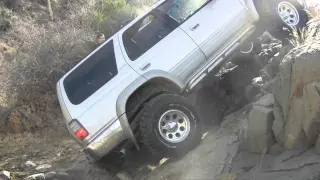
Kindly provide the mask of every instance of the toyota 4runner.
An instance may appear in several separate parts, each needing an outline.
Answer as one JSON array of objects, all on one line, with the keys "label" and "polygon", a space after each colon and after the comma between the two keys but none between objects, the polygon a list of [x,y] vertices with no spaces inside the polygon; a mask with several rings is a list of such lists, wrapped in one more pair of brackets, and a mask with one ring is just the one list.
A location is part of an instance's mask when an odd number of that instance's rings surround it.
[{"label": "toyota 4runner", "polygon": [[200,142],[202,124],[193,104],[187,101],[183,94],[190,91],[210,73],[215,73],[234,51],[250,38],[258,35],[267,30],[274,36],[282,39],[288,36],[287,30],[293,28],[302,28],[308,20],[307,14],[304,10],[303,2],[295,0],[162,0],[156,4],[145,13],[128,24],[85,58],[62,78],[57,84],[57,92],[60,104],[69,132],[84,148],[85,153],[98,160],[112,151],[119,149],[127,143],[131,143],[138,149],[142,145],[155,154],[170,156],[184,154]]}]

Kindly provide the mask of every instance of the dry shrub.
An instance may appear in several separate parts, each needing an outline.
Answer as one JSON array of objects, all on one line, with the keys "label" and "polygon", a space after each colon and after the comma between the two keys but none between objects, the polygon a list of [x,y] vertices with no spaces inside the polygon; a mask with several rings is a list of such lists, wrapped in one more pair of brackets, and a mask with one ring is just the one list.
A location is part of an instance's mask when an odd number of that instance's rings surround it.
[{"label": "dry shrub", "polygon": [[33,23],[32,19],[27,18],[15,21],[12,29],[8,34],[8,36],[22,43],[17,54],[11,63],[7,68],[7,75],[5,88],[7,93],[16,96],[16,99],[23,102],[29,102],[38,101],[44,94],[55,94],[55,87],[57,82],[77,61],[81,59],[93,49],[91,45],[94,38],[94,33],[88,26],[80,24],[72,20],[49,22],[46,26]]},{"label": "dry shrub", "polygon": [[293,29],[292,34],[292,39],[289,41],[295,46],[300,46],[304,44],[319,40],[320,40],[320,6],[318,5],[313,5],[306,10],[308,14],[310,19],[305,28],[301,29]]},{"label": "dry shrub", "polygon": [[25,131],[32,132],[36,129],[44,129],[48,128],[61,127],[61,114],[58,102],[56,96],[56,84],[58,80],[78,62],[91,51],[95,48],[94,42],[96,31],[103,32],[108,37],[118,30],[124,24],[131,20],[135,15],[135,8],[124,0],[86,0],[68,1],[60,0],[59,6],[54,7],[55,14],[63,13],[63,17],[61,14],[53,22],[47,17],[47,22],[41,21],[33,15],[31,10],[24,13],[18,12],[19,16],[12,23],[12,28],[4,35],[8,42],[13,42],[15,47],[19,47],[14,57],[5,69],[4,86],[0,91],[0,103],[3,104],[10,102],[12,109],[19,109],[32,118],[23,119],[26,118],[15,111],[11,113],[7,123],[20,124],[23,122],[23,128],[18,127],[16,131]]},{"label": "dry shrub", "polygon": [[3,31],[7,31],[11,26],[13,14],[13,12],[9,9],[5,7],[0,3],[0,32]]},{"label": "dry shrub", "polygon": [[28,17],[17,19],[13,21],[12,28],[6,33],[5,37],[10,38],[9,41],[20,42],[18,51],[5,69],[4,78],[4,85],[0,91],[0,99],[3,104],[10,104],[12,108],[10,114],[7,118],[3,119],[6,125],[4,127],[7,133],[34,132],[47,129],[54,129],[58,132],[64,132],[63,120],[61,122],[61,114],[58,102],[56,96],[56,83],[66,72],[93,49],[93,42],[96,35],[89,26],[77,19],[78,16],[74,16],[69,19],[61,21],[49,22],[45,25],[40,25],[36,23]]},{"label": "dry shrub", "polygon": [[122,25],[136,17],[135,10],[136,8],[131,5],[130,5],[124,0],[95,0],[97,1],[92,1],[92,4],[89,4],[88,9],[90,9],[90,12],[88,20],[91,24],[90,24],[92,29],[99,32],[103,33],[109,36],[113,34],[118,30],[120,29]]}]

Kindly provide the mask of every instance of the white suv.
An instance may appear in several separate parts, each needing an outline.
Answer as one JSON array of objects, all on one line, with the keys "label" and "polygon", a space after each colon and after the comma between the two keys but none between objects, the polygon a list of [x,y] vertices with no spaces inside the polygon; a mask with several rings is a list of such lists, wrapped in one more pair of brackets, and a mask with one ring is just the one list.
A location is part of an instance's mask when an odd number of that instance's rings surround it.
[{"label": "white suv", "polygon": [[57,85],[58,97],[67,126],[72,136],[84,147],[84,151],[95,159],[100,159],[111,151],[119,149],[127,142],[132,142],[138,150],[141,145],[146,146],[152,153],[170,156],[185,153],[195,146],[201,139],[201,123],[196,110],[183,96],[185,92],[189,92],[210,73],[215,73],[219,68],[238,47],[250,37],[255,36],[268,29],[271,34],[279,38],[286,37],[285,27],[291,27],[300,28],[305,25],[308,19],[301,3],[295,0],[162,0],[141,16],[131,22],[85,58],[59,81]]}]

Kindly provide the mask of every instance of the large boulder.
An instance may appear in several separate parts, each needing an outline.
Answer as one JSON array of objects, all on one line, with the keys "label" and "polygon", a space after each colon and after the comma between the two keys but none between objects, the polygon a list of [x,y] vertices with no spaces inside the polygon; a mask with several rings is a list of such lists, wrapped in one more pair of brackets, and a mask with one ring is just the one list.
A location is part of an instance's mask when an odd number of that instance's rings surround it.
[{"label": "large boulder", "polygon": [[274,141],[272,130],[272,127],[274,119],[272,105],[273,107],[273,96],[268,94],[260,99],[258,102],[253,103],[253,107],[249,114],[247,122],[241,132],[240,131],[241,148],[255,153],[263,153],[273,145]]},{"label": "large boulder", "polygon": [[275,135],[277,141],[289,149],[303,149],[311,146],[315,144],[320,130],[320,111],[319,107],[320,103],[320,63],[319,59],[320,55],[320,43],[316,42],[303,45],[292,50],[289,54],[285,56],[280,65],[279,73],[274,84],[274,88],[275,104],[273,112],[274,112],[275,120],[273,124],[273,132]]}]

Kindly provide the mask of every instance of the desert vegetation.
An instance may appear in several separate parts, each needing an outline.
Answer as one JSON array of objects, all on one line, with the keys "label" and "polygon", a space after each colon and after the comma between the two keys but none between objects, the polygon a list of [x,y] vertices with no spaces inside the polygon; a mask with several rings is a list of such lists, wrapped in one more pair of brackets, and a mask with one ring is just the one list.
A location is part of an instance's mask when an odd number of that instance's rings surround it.
[{"label": "desert vegetation", "polygon": [[[14,108],[21,107],[29,113],[36,113],[53,114],[47,111],[59,110],[58,104],[55,97],[55,86],[59,78],[91,51],[94,49],[95,37],[98,32],[103,33],[108,37],[114,33],[120,28],[134,18],[137,14],[137,9],[152,2],[148,1],[141,3],[128,2],[124,0],[92,0],[88,1],[84,0],[71,1],[63,0],[40,0],[28,1],[16,0],[14,1],[3,1],[0,6],[0,42],[5,50],[2,55],[2,75],[1,79],[2,83],[0,97],[2,106],[10,109]],[[45,119],[49,117],[39,117]]]},{"label": "desert vegetation", "polygon": [[[144,7],[153,4],[152,0],[139,1],[113,0],[27,0],[1,0],[0,5],[0,137],[2,153],[0,155],[0,162],[4,161],[15,154],[23,154],[37,149],[43,152],[53,144],[55,139],[65,139],[67,143],[61,143],[64,149],[69,149],[77,144],[68,141],[69,136],[64,125],[59,105],[56,96],[56,83],[65,73],[96,47],[95,40],[97,33],[104,33],[107,38],[111,36],[120,28],[137,16],[137,12],[142,11]],[[26,160],[31,157],[26,156]],[[58,149],[60,147],[53,145]]]}]

